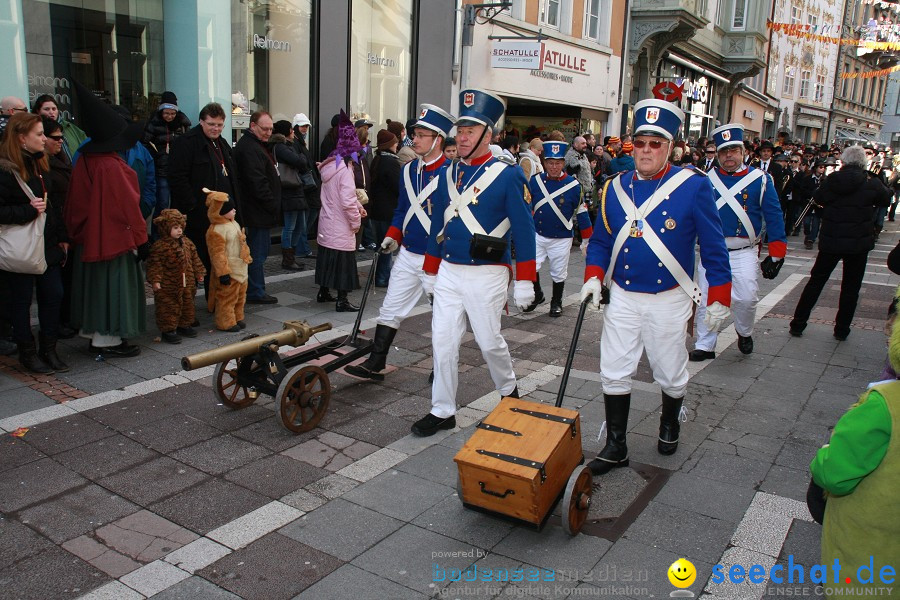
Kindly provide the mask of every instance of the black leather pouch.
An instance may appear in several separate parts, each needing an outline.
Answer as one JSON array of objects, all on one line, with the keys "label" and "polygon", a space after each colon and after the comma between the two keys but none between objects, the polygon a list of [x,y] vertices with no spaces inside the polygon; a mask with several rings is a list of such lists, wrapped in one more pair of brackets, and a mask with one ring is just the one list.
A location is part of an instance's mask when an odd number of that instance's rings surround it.
[{"label": "black leather pouch", "polygon": [[500,263],[508,247],[508,241],[504,238],[475,233],[472,238],[470,245],[470,256],[474,259]]}]

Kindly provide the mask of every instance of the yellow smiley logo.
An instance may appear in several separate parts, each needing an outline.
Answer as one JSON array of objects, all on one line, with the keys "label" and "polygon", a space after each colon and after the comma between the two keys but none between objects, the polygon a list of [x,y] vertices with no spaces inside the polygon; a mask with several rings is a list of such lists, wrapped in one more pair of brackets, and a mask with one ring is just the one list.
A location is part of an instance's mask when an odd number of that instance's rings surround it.
[{"label": "yellow smiley logo", "polygon": [[677,588],[686,588],[692,585],[696,578],[697,573],[693,564],[684,558],[680,558],[669,567],[667,573],[670,583]]}]

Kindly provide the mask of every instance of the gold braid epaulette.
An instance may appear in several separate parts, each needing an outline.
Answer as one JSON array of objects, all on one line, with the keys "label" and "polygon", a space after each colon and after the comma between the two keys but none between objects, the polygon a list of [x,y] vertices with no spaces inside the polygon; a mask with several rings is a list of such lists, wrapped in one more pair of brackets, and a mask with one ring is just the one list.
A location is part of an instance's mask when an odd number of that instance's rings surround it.
[{"label": "gold braid epaulette", "polygon": [[607,219],[606,212],[606,202],[607,190],[612,178],[610,178],[604,183],[601,195],[601,212],[603,223],[607,231],[611,236],[612,232]]}]

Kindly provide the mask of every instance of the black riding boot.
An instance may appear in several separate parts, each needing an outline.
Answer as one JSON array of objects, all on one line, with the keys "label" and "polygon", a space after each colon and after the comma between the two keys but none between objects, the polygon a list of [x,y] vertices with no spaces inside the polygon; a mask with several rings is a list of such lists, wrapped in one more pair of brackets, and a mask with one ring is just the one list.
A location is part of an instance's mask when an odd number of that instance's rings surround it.
[{"label": "black riding boot", "polygon": [[316,299],[318,303],[330,302],[334,302],[337,300],[330,292],[329,288],[324,286],[320,286]]},{"label": "black riding boot", "polygon": [[679,438],[680,428],[679,417],[683,402],[683,398],[672,398],[663,392],[662,397],[662,411],[660,419],[659,437],[658,444],[658,453],[665,455],[671,455],[677,450]]},{"label": "black riding boot", "polygon": [[597,457],[588,464],[593,474],[600,475],[605,473],[614,468],[624,467],[629,464],[626,440],[628,417],[630,406],[631,394],[615,395],[604,394],[606,422],[606,444]]},{"label": "black riding boot", "polygon": [[51,374],[55,372],[42,362],[38,357],[36,351],[36,346],[33,339],[27,342],[17,342],[19,354],[19,361],[21,365],[31,372],[41,374]]},{"label": "black riding boot", "polygon": [[542,290],[538,274],[534,283],[533,283],[535,295],[534,301],[527,307],[522,312],[532,312],[537,306],[545,301],[545,297]]},{"label": "black riding boot", "polygon": [[44,363],[57,372],[68,372],[71,368],[63,362],[59,357],[56,350],[57,344],[57,339],[39,333],[39,345],[38,356]]},{"label": "black riding boot", "polygon": [[559,317],[562,313],[562,298],[565,285],[565,282],[553,282],[553,294],[551,299],[549,316],[554,317]]},{"label": "black riding boot", "polygon": [[336,301],[335,310],[337,312],[357,312],[359,309],[359,307],[351,304],[347,297],[348,292],[344,291],[338,290],[338,296]]},{"label": "black riding boot", "polygon": [[350,365],[345,368],[346,372],[357,377],[366,378],[381,381],[384,379],[384,375],[380,373],[386,367],[386,359],[397,330],[386,325],[378,324],[374,335],[372,351],[367,359],[359,365]]}]

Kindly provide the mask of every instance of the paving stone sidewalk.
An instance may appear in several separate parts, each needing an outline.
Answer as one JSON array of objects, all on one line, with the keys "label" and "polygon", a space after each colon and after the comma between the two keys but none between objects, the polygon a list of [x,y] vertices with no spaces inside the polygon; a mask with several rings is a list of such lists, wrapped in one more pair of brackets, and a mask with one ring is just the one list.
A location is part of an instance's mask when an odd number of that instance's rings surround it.
[{"label": "paving stone sidewalk", "polygon": [[[738,353],[733,329],[722,334],[716,360],[693,364],[680,449],[671,457],[655,451],[660,397],[645,361],[638,370],[629,425],[631,459],[667,478],[620,535],[569,537],[554,518],[540,531],[463,508],[457,495],[454,455],[498,399],[471,333],[460,348],[460,428],[425,439],[409,436],[409,426],[430,408],[430,311],[424,302],[404,324],[390,354],[391,371],[383,383],[363,382],[339,372],[331,374],[332,402],[318,428],[295,436],[280,425],[275,401],[266,397],[237,412],[215,402],[208,373],[181,372],[180,356],[234,341],[246,335],[211,332],[207,315],[201,336],[173,347],[142,336],[140,358],[96,361],[82,340],[67,341],[64,353],[74,370],[57,378],[86,397],[60,403],[0,369],[0,429],[28,428],[22,437],[0,435],[0,589],[10,598],[301,598],[305,599],[667,597],[674,589],[664,573],[677,558],[688,558],[697,569],[695,596],[746,599],[786,593],[787,584],[719,585],[709,582],[713,565],[798,563],[808,567],[818,561],[819,529],[804,510],[808,463],[839,416],[880,371],[885,354],[884,313],[899,279],[882,266],[897,237],[892,223],[871,259],[853,332],[845,343],[831,337],[839,280],[827,288],[802,339],[788,336],[787,325],[815,252],[794,249],[778,280],[762,282],[763,303],[752,356]],[[545,304],[530,314],[502,317],[522,393],[532,400],[553,403],[574,325],[583,262],[577,250],[572,256],[564,317],[550,319]],[[268,264],[269,288],[280,304],[249,308],[248,333],[277,330],[286,318],[333,323],[335,330],[316,341],[347,334],[355,316],[315,302],[311,270],[289,275]],[[597,313],[588,313],[565,402],[581,412],[584,453],[589,457],[603,446],[596,436],[604,415],[598,370],[601,323]],[[597,495],[617,518],[646,483],[634,470],[624,469],[595,480]],[[372,290],[363,326],[371,329],[385,290]],[[511,573],[513,580],[495,581],[496,573]]]}]

